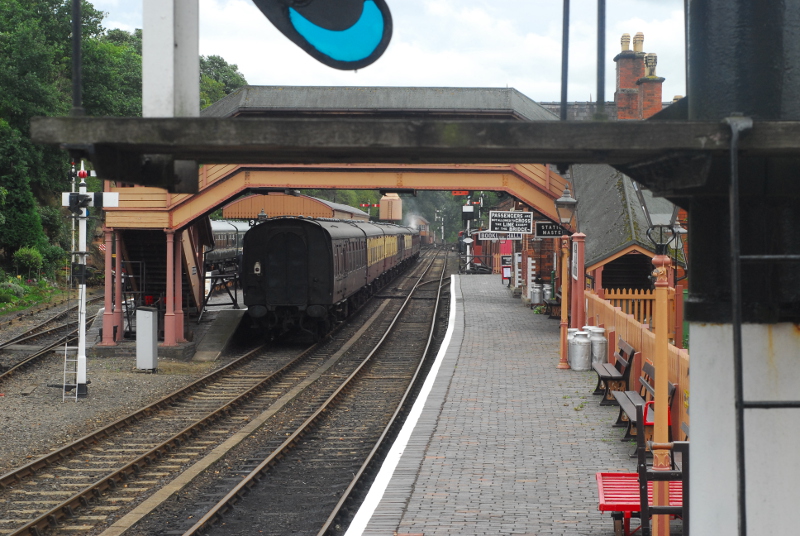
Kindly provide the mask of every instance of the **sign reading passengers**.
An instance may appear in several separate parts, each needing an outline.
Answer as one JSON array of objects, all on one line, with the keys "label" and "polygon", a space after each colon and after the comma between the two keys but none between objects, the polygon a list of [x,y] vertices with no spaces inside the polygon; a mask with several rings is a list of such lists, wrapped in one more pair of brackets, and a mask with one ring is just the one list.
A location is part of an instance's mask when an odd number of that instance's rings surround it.
[{"label": "sign reading passengers", "polygon": [[490,211],[489,229],[491,232],[508,233],[516,233],[531,234],[533,231],[533,212],[511,211]]}]

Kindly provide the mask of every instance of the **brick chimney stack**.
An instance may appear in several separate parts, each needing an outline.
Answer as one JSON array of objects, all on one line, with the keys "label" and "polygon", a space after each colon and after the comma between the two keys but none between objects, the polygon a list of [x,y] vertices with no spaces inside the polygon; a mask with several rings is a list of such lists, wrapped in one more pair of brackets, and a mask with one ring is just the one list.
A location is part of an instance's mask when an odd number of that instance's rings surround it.
[{"label": "brick chimney stack", "polygon": [[657,54],[646,54],[643,50],[644,34],[639,32],[633,37],[633,51],[629,48],[631,40],[629,33],[623,34],[621,40],[621,52],[613,59],[617,64],[617,86],[615,94],[615,99],[618,120],[640,120],[648,118],[662,109],[662,86],[664,78],[656,76]]}]

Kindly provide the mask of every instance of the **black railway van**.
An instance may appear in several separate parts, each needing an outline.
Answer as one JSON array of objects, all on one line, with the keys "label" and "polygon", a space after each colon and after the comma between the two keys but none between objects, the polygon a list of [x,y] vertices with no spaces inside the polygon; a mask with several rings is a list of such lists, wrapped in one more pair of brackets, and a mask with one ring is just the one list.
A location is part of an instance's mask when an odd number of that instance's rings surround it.
[{"label": "black railway van", "polygon": [[262,328],[273,333],[280,333],[297,328],[319,335],[328,331],[331,320],[340,320],[347,316],[351,308],[359,305],[389,276],[416,257],[417,251],[405,251],[404,245],[412,243],[413,230],[400,226],[338,220],[284,217],[266,220],[251,228],[244,237],[241,273],[244,300],[249,315]]}]

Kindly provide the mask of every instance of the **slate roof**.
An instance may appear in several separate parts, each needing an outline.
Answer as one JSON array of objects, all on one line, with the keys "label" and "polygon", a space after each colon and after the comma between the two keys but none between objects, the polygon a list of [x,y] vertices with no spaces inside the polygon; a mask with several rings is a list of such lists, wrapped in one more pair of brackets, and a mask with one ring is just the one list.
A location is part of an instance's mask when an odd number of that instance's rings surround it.
[{"label": "slate roof", "polygon": [[[585,250],[585,265],[590,266],[632,245],[638,245],[649,251],[654,252],[654,248],[647,236],[648,222],[634,190],[632,179],[610,166],[598,164],[572,166],[572,174],[575,191],[574,196],[579,201],[577,212],[579,230],[587,235]],[[673,205],[665,199],[655,197],[647,190],[643,190],[645,201],[653,219],[657,213],[671,213]]]},{"label": "slate roof", "polygon": [[324,199],[312,197],[309,196],[310,198],[315,200],[328,206],[332,209],[336,211],[348,213],[363,216],[369,216],[367,213],[357,208],[347,205],[330,201]]},{"label": "slate roof", "polygon": [[325,115],[330,113],[360,115],[389,115],[396,114],[403,117],[433,115],[447,115],[459,118],[488,117],[500,119],[537,120],[558,120],[557,116],[513,88],[379,87],[265,86],[247,86],[237,90],[202,111],[201,117],[231,117],[244,115],[275,116],[302,116]]}]

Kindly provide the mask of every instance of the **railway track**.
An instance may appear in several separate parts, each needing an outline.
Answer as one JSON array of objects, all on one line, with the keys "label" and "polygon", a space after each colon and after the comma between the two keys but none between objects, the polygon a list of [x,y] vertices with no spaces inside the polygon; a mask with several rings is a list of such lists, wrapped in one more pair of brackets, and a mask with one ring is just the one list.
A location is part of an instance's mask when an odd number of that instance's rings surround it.
[{"label": "railway track", "polygon": [[255,349],[236,361],[156,403],[0,477],[0,533],[14,534],[73,533],[77,531],[96,531],[123,516],[126,512],[201,459],[215,458],[212,451],[222,443],[243,439],[242,424],[258,422],[266,414],[276,414],[277,406],[290,404],[299,394],[314,385],[327,368],[334,368],[351,347],[360,341],[360,333],[369,328],[344,325],[331,340],[298,353],[298,348]]},{"label": "railway track", "polygon": [[[58,348],[77,340],[77,317],[74,322],[63,322],[71,314],[77,312],[77,305],[53,313],[40,320],[33,320],[32,325],[26,326],[23,333],[4,339],[0,344],[0,383],[11,376],[38,363]],[[87,301],[87,307],[103,300],[103,295],[96,295]],[[50,309],[50,306],[29,313],[31,317]],[[87,325],[91,324],[95,316],[89,316],[87,320]]]},{"label": "railway track", "polygon": [[[360,349],[353,355],[347,370],[339,370],[309,395],[302,407],[281,416],[282,424],[253,439],[252,444],[233,453],[219,476],[180,500],[192,506],[174,511],[164,508],[143,525],[135,528],[131,534],[280,534],[299,533],[339,534],[346,525],[360,500],[359,494],[365,490],[412,402],[428,362],[423,359],[433,343],[433,328],[446,260],[431,261],[439,271],[434,281],[425,280],[425,274],[415,282],[415,290],[396,288],[380,293],[385,309],[394,308],[391,317],[377,322],[381,326],[359,335]],[[210,508],[203,503],[214,502]]]},{"label": "railway track", "polygon": [[[16,337],[10,341],[0,345],[0,353],[12,349],[17,350],[9,356],[0,356],[0,383],[13,375],[38,363],[58,349],[77,341],[78,337],[78,330],[73,322],[46,329],[41,329],[35,334]],[[87,318],[87,324],[91,323],[96,315]],[[36,347],[29,344],[35,341],[40,341]],[[21,351],[22,355],[18,355]]]},{"label": "railway track", "polygon": [[[73,298],[64,298],[57,301],[25,310],[10,317],[0,320],[0,333],[5,332],[4,328],[9,328],[15,324],[20,324],[26,321],[32,322],[32,325],[25,327],[24,333],[10,338],[0,337],[0,345],[12,344],[17,340],[21,338],[38,332],[45,329],[47,325],[65,318],[77,311],[77,301]],[[87,305],[95,304],[102,301],[105,296],[101,293],[96,293],[87,299]],[[56,309],[65,304],[74,303],[76,305],[69,306],[65,309],[61,310],[51,311],[51,309]],[[35,317],[46,315],[43,320],[37,321]]]}]

